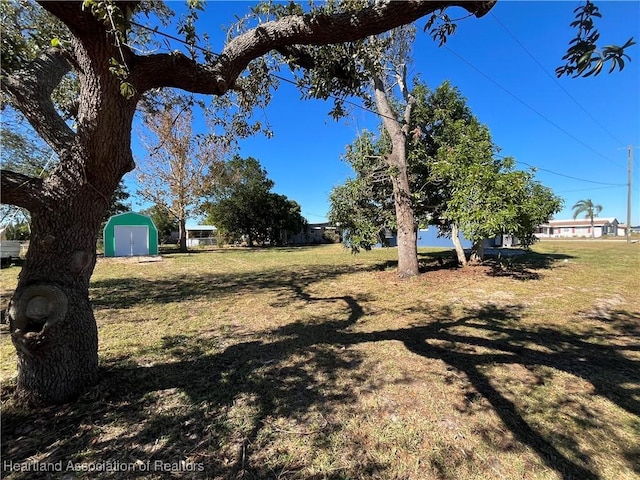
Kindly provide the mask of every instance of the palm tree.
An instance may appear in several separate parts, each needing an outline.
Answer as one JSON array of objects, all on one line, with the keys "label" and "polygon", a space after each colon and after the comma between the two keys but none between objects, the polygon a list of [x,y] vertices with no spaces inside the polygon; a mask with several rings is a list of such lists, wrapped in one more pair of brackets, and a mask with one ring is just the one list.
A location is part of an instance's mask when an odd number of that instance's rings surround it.
[{"label": "palm tree", "polygon": [[595,235],[594,226],[594,217],[597,217],[602,210],[604,208],[600,205],[595,205],[591,199],[587,199],[578,201],[572,208],[574,210],[573,217],[574,221],[580,214],[585,213],[584,218],[589,218],[591,223],[591,233],[592,239]]}]

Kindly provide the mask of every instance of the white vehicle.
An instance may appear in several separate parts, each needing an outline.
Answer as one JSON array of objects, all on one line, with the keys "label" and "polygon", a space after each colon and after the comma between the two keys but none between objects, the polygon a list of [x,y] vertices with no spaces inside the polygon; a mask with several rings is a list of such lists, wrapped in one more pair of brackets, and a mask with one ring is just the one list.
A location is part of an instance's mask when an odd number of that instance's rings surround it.
[{"label": "white vehicle", "polygon": [[10,266],[14,260],[19,258],[20,252],[20,241],[1,240],[0,243],[0,258],[2,266]]}]

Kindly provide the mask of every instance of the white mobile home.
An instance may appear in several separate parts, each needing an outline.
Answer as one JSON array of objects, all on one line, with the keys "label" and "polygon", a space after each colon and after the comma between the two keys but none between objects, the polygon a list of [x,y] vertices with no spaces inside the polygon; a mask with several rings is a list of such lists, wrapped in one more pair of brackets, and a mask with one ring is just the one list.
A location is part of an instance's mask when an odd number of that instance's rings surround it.
[{"label": "white mobile home", "polygon": [[619,221],[615,218],[594,218],[593,232],[590,219],[572,220],[552,220],[545,224],[539,226],[536,230],[535,235],[539,238],[560,238],[583,237],[601,237],[605,235],[614,236],[625,235],[619,232]]}]

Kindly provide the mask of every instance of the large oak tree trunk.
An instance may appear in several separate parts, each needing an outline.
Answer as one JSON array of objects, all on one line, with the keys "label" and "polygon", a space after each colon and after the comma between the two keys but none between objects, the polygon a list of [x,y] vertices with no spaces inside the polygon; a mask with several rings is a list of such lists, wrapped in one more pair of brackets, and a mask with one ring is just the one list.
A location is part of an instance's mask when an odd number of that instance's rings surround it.
[{"label": "large oak tree trunk", "polygon": [[[109,72],[110,44],[102,32],[95,32],[92,37],[104,44],[91,52],[74,40],[75,67],[80,83],[77,129],[74,133],[63,123],[57,126],[50,110],[35,111],[52,120],[40,124],[59,157],[59,163],[50,175],[26,185],[31,189],[29,197],[21,197],[22,185],[18,184],[8,194],[31,213],[31,241],[15,292],[10,302],[8,313],[11,335],[18,357],[17,397],[26,403],[34,405],[63,403],[73,400],[98,378],[98,339],[97,326],[89,298],[89,283],[96,261],[96,243],[101,223],[122,176],[134,167],[130,146],[131,128],[137,98],[126,99],[120,92],[120,80]],[[46,92],[30,91],[21,86],[41,74],[44,68],[28,71],[11,85],[14,96],[18,101],[26,102],[41,93],[40,101],[46,105]],[[49,56],[40,63],[45,67],[59,65],[63,74],[65,70],[57,57]],[[50,132],[46,131],[47,125],[53,125]],[[31,114],[25,106],[25,116]]]},{"label": "large oak tree trunk", "polygon": [[71,198],[32,214],[32,236],[17,288],[10,303],[9,317],[12,340],[16,348],[18,359],[17,396],[28,404],[49,404],[66,402],[78,395],[96,380],[98,368],[98,343],[97,328],[88,295],[89,280],[96,261],[96,239],[106,201],[94,191],[87,191],[92,187],[84,186]]}]

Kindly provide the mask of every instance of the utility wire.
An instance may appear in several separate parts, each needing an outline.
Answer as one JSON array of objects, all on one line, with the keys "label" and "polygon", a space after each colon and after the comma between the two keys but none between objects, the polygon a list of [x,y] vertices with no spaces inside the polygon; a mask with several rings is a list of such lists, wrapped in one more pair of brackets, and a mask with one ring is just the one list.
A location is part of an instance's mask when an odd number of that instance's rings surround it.
[{"label": "utility wire", "polygon": [[624,186],[626,187],[626,185],[616,186],[594,187],[585,189],[567,190],[560,191],[554,192],[559,194],[562,193],[569,193],[585,191],[600,190],[608,189],[621,188]]},{"label": "utility wire", "polygon": [[[599,155],[604,156],[582,142],[574,136],[560,127],[506,89],[449,48],[445,46],[452,53],[462,60],[521,103],[551,123],[559,129],[574,139]],[[155,28],[151,28],[134,22],[130,22],[134,25],[183,44],[193,47],[205,53],[211,54],[219,57],[221,55],[211,51],[202,47],[191,45],[179,38],[163,32]],[[556,175],[588,183],[606,185],[609,187],[615,187],[626,186],[626,184],[612,184],[583,179],[571,176],[539,167],[520,161],[516,162],[537,170],[544,171]],[[370,109],[352,101],[345,99],[340,99],[344,102],[362,110],[374,114],[381,118],[389,118],[397,122],[397,118],[387,117],[376,110]],[[276,74],[270,73],[269,75],[277,79],[298,87],[298,83],[292,80]],[[505,158],[503,155],[494,154],[499,157]],[[338,97],[330,96],[330,98],[338,99]]]},{"label": "utility wire", "polygon": [[615,162],[593,148],[575,136],[540,112],[518,97],[509,90],[500,84],[463,57],[445,45],[444,48],[446,49],[455,56],[487,79],[510,96],[529,109],[562,132],[589,150],[613,164],[625,169],[622,165]]},{"label": "utility wire", "polygon": [[[205,53],[219,57],[222,55],[197,45],[192,45],[182,39],[169,34],[167,34],[155,28],[151,28],[132,21],[131,24],[183,44],[194,48]],[[356,102],[344,98],[340,98],[330,94],[328,98],[342,101],[344,103],[376,115],[382,118],[386,118],[396,121],[398,119],[387,116],[373,109],[364,106]],[[293,80],[287,78],[273,73],[269,73],[270,76],[286,83],[299,87],[299,84]]]},{"label": "utility wire", "polygon": [[516,163],[520,163],[536,170],[542,171],[567,178],[588,183],[596,184],[601,185],[605,185],[611,187],[620,187],[628,185],[626,184],[616,184],[601,182],[579,178],[574,176],[572,176],[557,172],[547,169],[531,165],[525,162],[521,161],[516,161]]},{"label": "utility wire", "polygon": [[593,116],[575,97],[571,95],[567,89],[565,89],[555,76],[548,72],[548,71],[541,63],[511,31],[501,22],[493,12],[489,13],[494,19],[512,38],[538,66],[575,104],[596,124],[613,139],[621,145],[625,145],[625,143],[617,137]]},{"label": "utility wire", "polygon": [[[557,172],[547,169],[532,165],[523,161],[515,160],[514,158],[515,163],[518,163],[526,166],[532,169],[538,170],[579,181],[590,183],[605,185],[609,187],[618,187],[625,186],[628,184],[616,184],[600,182],[584,179],[572,176]],[[504,159],[508,158],[505,156],[500,154],[494,153],[494,156]]]}]

